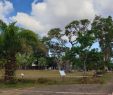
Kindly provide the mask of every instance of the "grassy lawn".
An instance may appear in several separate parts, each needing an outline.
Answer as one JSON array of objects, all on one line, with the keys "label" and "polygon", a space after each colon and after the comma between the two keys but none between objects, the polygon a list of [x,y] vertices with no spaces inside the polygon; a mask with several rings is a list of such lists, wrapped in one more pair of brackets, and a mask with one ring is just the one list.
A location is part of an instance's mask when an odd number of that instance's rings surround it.
[{"label": "grassy lawn", "polygon": [[[57,77],[61,77],[59,71],[57,70],[17,70],[16,72],[16,76],[20,78],[21,78],[21,75],[19,74],[24,73],[25,77],[24,75],[25,80],[26,78],[31,79],[35,79],[44,77],[49,78],[54,77],[52,78]],[[74,77],[83,76],[83,72],[76,72],[78,71],[71,73],[66,73],[66,77]],[[93,74],[93,72],[91,71],[89,72],[87,72],[86,75],[88,76],[92,76]]]},{"label": "grassy lawn", "polygon": [[[83,72],[77,72],[77,71],[75,72],[66,74],[66,77],[62,78],[61,77],[58,70],[18,70],[16,71],[16,75],[18,82],[15,84],[4,84],[2,81],[2,79],[0,83],[0,88],[16,88],[20,87],[18,88],[27,87],[41,86],[48,85],[53,85],[68,84],[84,84],[82,83],[89,84],[103,84],[107,82],[113,77],[113,73],[112,72],[106,73],[102,76],[100,77],[96,77],[96,78],[92,76],[93,74],[93,72],[92,71],[88,72],[87,71],[87,76],[90,76],[84,79],[83,77],[76,77],[78,76],[82,76],[83,74]],[[23,73],[24,73],[24,78],[22,79],[20,74]],[[1,71],[0,73],[1,77],[3,75],[3,71]]]},{"label": "grassy lawn", "polygon": [[25,80],[26,78],[29,79],[36,79],[42,77],[60,77],[60,75],[58,71],[56,70],[51,70],[53,71],[47,70],[17,70],[16,72],[16,76],[20,78],[22,76],[19,74],[23,73],[24,75]]}]

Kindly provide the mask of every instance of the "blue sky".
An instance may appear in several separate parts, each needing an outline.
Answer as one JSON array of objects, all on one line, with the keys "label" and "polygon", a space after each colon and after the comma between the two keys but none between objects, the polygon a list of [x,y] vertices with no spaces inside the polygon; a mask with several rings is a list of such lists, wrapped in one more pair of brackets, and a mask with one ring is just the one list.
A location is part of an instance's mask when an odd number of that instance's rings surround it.
[{"label": "blue sky", "polygon": [[[12,2],[14,9],[14,10],[10,15],[10,16],[14,16],[18,13],[16,12],[23,12],[29,14],[31,13],[32,9],[31,8],[31,4],[32,4],[34,0],[13,0],[10,2]],[[42,2],[44,0],[38,0],[38,2]]]},{"label": "blue sky", "polygon": [[[111,15],[113,18],[113,0],[0,0],[0,19],[1,19],[7,23],[11,22],[12,21],[17,21],[17,25],[19,25],[22,27],[32,30],[42,36],[46,35],[48,31],[52,28],[56,28],[58,27],[64,30],[64,27],[69,23],[74,20],[85,19],[93,20],[94,16],[96,15],[100,15],[104,17],[107,16]],[[95,44],[94,47],[97,47],[98,45],[99,44]],[[5,2],[2,2],[3,1]]]},{"label": "blue sky", "polygon": [[10,15],[16,15],[18,11],[19,12],[24,12],[29,14],[31,11],[31,2],[32,4],[33,0],[12,0],[13,5],[14,9],[13,13]]},{"label": "blue sky", "polygon": [[21,25],[22,27],[30,29],[42,35],[46,35],[47,31],[52,28],[57,27],[61,28],[63,31],[63,29],[65,26],[66,25],[73,20],[78,19],[82,19],[86,18],[91,20],[93,19],[95,15],[109,16],[109,15],[113,16],[113,8],[112,3],[113,5],[113,0],[1,0],[5,2],[0,2],[1,6],[0,7],[0,18],[7,22],[12,21],[17,21],[17,24]]}]

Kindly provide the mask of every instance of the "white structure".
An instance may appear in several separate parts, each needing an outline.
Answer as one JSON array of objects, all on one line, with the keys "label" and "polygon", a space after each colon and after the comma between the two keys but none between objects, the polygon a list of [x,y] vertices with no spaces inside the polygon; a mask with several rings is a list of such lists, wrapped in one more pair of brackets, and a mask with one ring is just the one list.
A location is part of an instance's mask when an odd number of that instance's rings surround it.
[{"label": "white structure", "polygon": [[66,72],[65,74],[64,70],[59,70],[59,72],[61,76],[62,77],[66,76]]}]

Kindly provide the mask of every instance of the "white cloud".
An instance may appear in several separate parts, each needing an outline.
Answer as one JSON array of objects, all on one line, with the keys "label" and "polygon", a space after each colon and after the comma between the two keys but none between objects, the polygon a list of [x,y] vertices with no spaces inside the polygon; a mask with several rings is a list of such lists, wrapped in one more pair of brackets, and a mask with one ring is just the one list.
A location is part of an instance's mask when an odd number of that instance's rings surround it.
[{"label": "white cloud", "polygon": [[14,15],[13,18],[12,16],[13,20],[17,21],[18,24],[23,27],[27,29],[30,29],[36,32],[36,31],[41,30],[45,29],[44,28],[39,21],[35,20],[35,18],[32,18],[34,17],[27,15],[29,14],[21,13],[17,13],[16,18]]},{"label": "white cloud", "polygon": [[36,18],[38,19],[36,20],[41,20],[41,22],[45,23],[43,24],[48,24],[48,23],[53,26],[53,25],[57,27],[62,26],[68,22],[69,22],[74,19],[92,18],[95,14],[95,10],[93,8],[92,0],[70,0],[72,1],[68,0],[45,0],[45,2],[41,3],[36,3],[38,4],[34,3],[32,5],[32,15]]},{"label": "white cloud", "polygon": [[44,2],[40,3],[36,3],[37,0],[35,0],[32,4],[32,10],[31,15],[30,15],[23,13],[18,13],[17,15],[12,17],[12,19],[16,20],[18,23],[19,24],[25,27],[36,31],[40,31],[44,33],[46,32],[47,34],[47,31],[51,28],[58,27],[62,28],[63,27],[71,21],[75,19],[91,18],[94,17],[95,13],[95,10],[93,8],[92,0],[45,0]]},{"label": "white cloud", "polygon": [[62,28],[70,22],[75,19],[83,19],[85,18],[92,19],[96,14],[101,15],[112,15],[113,11],[113,5],[112,7],[113,1],[113,0],[44,0],[44,2],[36,3],[38,1],[36,0],[32,3],[32,10],[30,15],[25,13],[19,13],[15,16],[12,17],[12,19],[18,21],[18,24],[22,26],[37,32],[41,33],[41,35],[45,34],[47,33],[49,29],[56,27]]},{"label": "white cloud", "polygon": [[48,25],[44,25],[39,21],[34,18],[34,17],[29,15],[25,13],[19,13],[21,12],[17,13],[17,15],[10,18],[10,20],[17,21],[17,25],[18,25],[24,28],[29,29],[37,33],[41,36],[43,36],[47,34],[47,32],[45,32],[45,31],[50,29]]},{"label": "white cloud", "polygon": [[6,17],[9,13],[13,11],[13,4],[11,2],[3,0],[5,1],[3,2],[4,1],[0,1],[0,19],[5,20],[3,21],[7,22],[7,18]]},{"label": "white cloud", "polygon": [[94,7],[97,12],[98,15],[106,16],[110,16],[109,15],[113,16],[113,0],[93,0]]}]

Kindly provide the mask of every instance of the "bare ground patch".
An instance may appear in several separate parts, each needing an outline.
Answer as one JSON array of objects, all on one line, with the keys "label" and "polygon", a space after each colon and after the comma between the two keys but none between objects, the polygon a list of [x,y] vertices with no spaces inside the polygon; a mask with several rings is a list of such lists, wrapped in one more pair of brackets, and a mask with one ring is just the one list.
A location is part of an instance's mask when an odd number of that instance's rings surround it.
[{"label": "bare ground patch", "polygon": [[[113,91],[113,87],[112,85],[112,89],[109,90],[109,85],[101,85],[93,84],[81,85],[77,84],[79,85],[57,85],[49,86],[41,87],[35,88],[37,87],[33,88],[15,89],[0,91],[0,95],[107,95],[112,93]],[[110,86],[111,88],[111,85]]]}]

